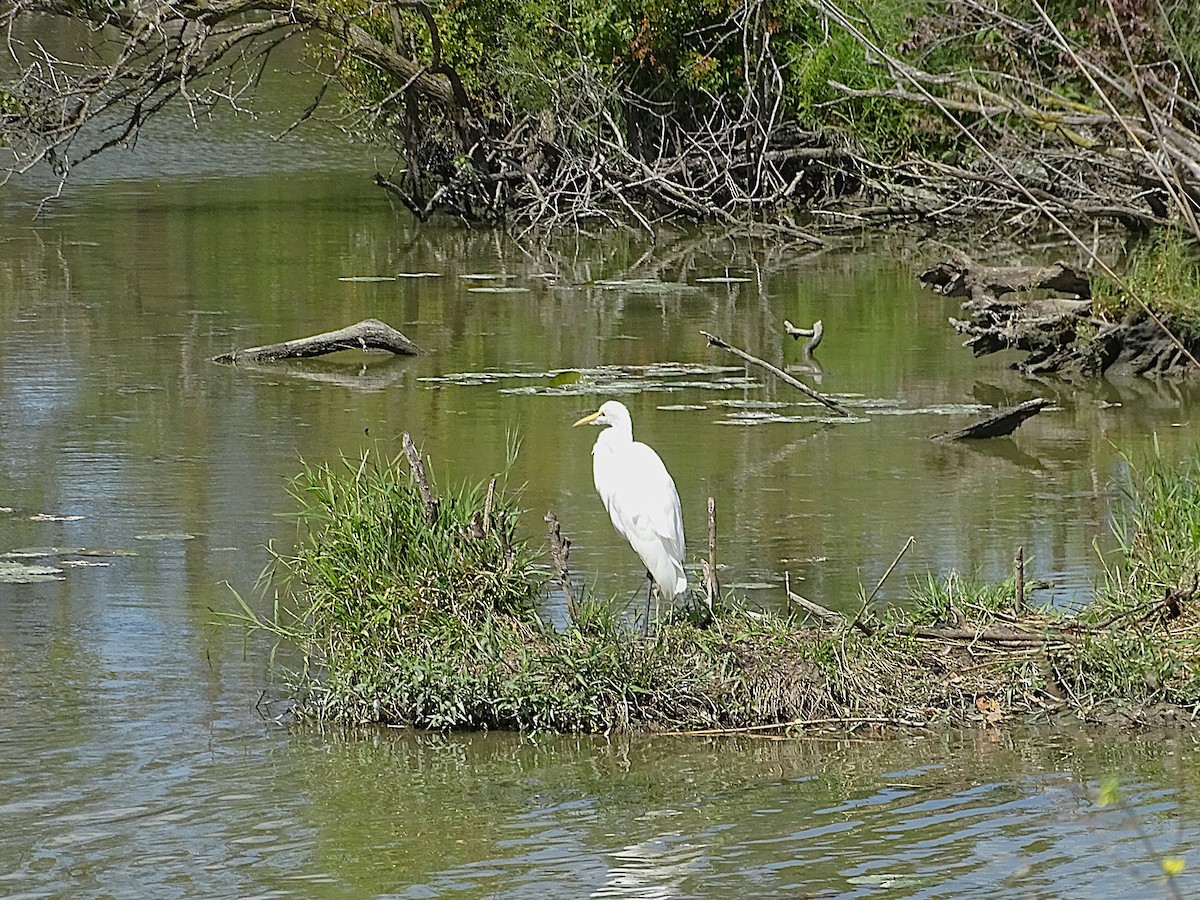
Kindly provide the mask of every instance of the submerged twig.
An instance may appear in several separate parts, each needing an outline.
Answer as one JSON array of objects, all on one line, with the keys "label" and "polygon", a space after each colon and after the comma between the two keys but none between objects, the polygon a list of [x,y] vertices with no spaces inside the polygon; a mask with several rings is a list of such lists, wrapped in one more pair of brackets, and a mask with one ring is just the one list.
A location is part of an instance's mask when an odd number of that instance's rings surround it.
[{"label": "submerged twig", "polygon": [[862,725],[886,725],[896,727],[924,727],[926,723],[908,719],[884,717],[831,717],[827,718],[798,719],[752,726],[657,732],[663,736],[710,736],[745,734],[758,732],[822,726],[845,726],[853,728]]}]

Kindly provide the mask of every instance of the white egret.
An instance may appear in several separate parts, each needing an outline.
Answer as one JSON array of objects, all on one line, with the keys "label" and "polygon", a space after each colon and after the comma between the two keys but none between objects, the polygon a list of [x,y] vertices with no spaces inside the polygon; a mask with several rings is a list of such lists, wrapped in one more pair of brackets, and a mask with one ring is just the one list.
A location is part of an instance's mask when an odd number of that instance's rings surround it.
[{"label": "white egret", "polygon": [[[609,400],[602,404],[598,411],[579,419],[573,426],[591,423],[608,426],[599,435],[592,450],[594,483],[616,530],[630,543],[647,569],[647,576],[667,605],[686,591],[687,581],[683,566],[685,544],[680,502],[676,486],[658,454],[649,445],[633,440],[631,414],[621,402]],[[646,619],[648,628],[650,597],[648,593]]]}]

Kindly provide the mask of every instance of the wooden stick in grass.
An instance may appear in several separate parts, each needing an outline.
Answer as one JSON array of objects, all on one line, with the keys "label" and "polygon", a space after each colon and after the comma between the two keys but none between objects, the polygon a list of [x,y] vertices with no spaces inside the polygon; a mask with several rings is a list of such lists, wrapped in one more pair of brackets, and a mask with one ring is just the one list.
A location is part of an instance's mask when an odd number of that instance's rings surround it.
[{"label": "wooden stick in grass", "polygon": [[719,589],[716,564],[716,512],[715,499],[710,496],[707,501],[708,511],[708,558],[703,562],[705,589],[705,601],[709,615],[712,616]]},{"label": "wooden stick in grass", "polygon": [[1018,616],[1023,612],[1025,604],[1025,572],[1023,547],[1018,547],[1014,558],[1015,582],[1014,611]]}]

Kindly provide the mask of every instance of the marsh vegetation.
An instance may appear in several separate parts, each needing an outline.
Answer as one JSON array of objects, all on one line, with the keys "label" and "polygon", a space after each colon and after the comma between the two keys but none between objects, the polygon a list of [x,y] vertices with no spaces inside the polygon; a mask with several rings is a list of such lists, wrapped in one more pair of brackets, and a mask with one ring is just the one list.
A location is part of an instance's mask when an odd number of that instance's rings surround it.
[{"label": "marsh vegetation", "polygon": [[1121,546],[1091,604],[1076,612],[1024,606],[1016,579],[989,585],[951,572],[914,583],[905,605],[869,610],[865,590],[856,615],[810,617],[813,600],[780,609],[761,608],[728,591],[710,611],[697,594],[681,602],[644,637],[602,584],[585,585],[568,619],[542,592],[549,580],[534,548],[518,538],[516,506],[503,489],[467,488],[443,498],[434,514],[406,460],[368,453],[335,466],[306,467],[292,487],[301,508],[297,546],[277,554],[267,577],[276,597],[271,617],[262,617],[242,602],[241,624],[267,630],[300,652],[289,678],[298,716],[345,722],[400,724],[423,728],[487,728],[599,732],[625,731],[718,732],[915,727],[1075,719],[1131,725],[1189,720],[1200,708],[1200,612],[1195,601],[1200,560],[1200,456],[1176,467],[1154,457],[1133,468],[1116,527]]}]

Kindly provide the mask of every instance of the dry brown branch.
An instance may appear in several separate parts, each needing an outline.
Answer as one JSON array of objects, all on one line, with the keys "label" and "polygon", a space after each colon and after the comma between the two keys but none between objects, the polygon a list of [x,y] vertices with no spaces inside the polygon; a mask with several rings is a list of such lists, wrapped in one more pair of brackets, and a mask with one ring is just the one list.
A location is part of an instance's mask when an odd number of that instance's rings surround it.
[{"label": "dry brown branch", "polygon": [[1008,646],[1040,646],[1048,644],[1067,644],[1079,639],[1075,636],[1066,633],[1042,634],[1017,630],[1001,630],[997,629],[981,630],[966,628],[924,628],[917,627],[907,629],[904,633],[920,639],[944,641],[957,644],[965,643],[969,644],[986,643]]},{"label": "dry brown branch", "polygon": [[439,506],[439,502],[436,498],[422,458],[409,433],[405,431],[402,436],[402,446],[412,472],[417,482],[421,496],[427,522],[432,525],[437,519]]},{"label": "dry brown branch", "polygon": [[848,622],[847,617],[818,603],[793,592],[790,588],[790,574],[785,573],[785,593],[788,600],[821,619],[836,626],[845,626]]}]

